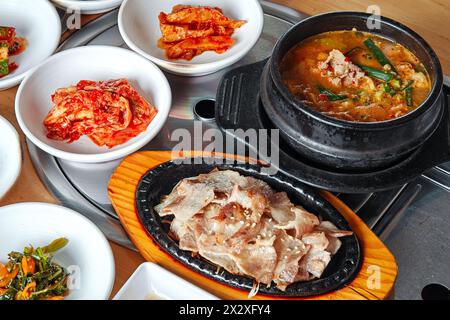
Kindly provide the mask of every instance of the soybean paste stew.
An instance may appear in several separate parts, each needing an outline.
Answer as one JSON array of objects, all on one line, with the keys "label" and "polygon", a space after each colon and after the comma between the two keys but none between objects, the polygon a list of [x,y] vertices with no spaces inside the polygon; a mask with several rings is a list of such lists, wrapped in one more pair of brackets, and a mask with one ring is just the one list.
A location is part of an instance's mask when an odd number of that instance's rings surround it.
[{"label": "soybean paste stew", "polygon": [[292,93],[311,107],[328,116],[349,121],[369,122],[384,121],[400,117],[410,112],[421,105],[431,91],[431,82],[428,74],[423,65],[413,53],[403,46],[390,40],[369,33],[353,31],[338,31],[322,33],[306,39],[290,50],[283,59],[281,65],[281,71],[284,82]]}]

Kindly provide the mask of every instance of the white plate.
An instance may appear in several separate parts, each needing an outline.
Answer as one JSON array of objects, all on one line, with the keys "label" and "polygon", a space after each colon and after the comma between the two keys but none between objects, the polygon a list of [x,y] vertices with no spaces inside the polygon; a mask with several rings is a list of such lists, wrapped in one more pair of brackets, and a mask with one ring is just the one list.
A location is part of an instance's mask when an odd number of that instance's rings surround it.
[{"label": "white plate", "polygon": [[52,0],[55,5],[63,9],[67,9],[75,10],[80,10],[81,13],[86,14],[96,14],[106,12],[118,7],[123,0]]},{"label": "white plate", "polygon": [[66,299],[73,300],[99,300],[108,299],[112,289],[115,277],[114,260],[110,245],[99,229],[89,220],[75,211],[56,205],[41,203],[21,203],[0,208],[0,261],[7,262],[7,254],[12,251],[22,252],[23,248],[31,244],[35,247],[43,246],[60,237],[66,237],[69,241],[68,245],[54,255],[54,261],[74,273],[70,282],[74,285]]},{"label": "white plate", "polygon": [[[75,162],[94,163],[112,161],[126,156],[136,151],[145,145],[157,135],[168,117],[171,105],[171,91],[166,77],[153,63],[129,50],[115,47],[103,46],[86,46],[61,52],[51,57],[25,78],[18,90],[15,105],[16,115],[21,128],[29,139],[40,148],[56,157]],[[88,137],[84,136],[72,143],[48,139],[43,122],[52,106],[51,95],[59,88],[76,84],[81,80],[105,80],[127,78],[140,94],[158,109],[158,113],[144,132],[123,144],[110,149],[95,145]]]},{"label": "white plate", "polygon": [[155,264],[147,262],[140,265],[130,278],[115,296],[113,300],[154,300],[159,298],[165,300],[217,300],[218,298],[199,288]]},{"label": "white plate", "polygon": [[[128,46],[133,50],[153,61],[161,67],[170,72],[181,75],[198,76],[215,72],[236,62],[246,55],[259,39],[263,28],[264,18],[262,9],[257,0],[170,0],[158,1],[136,0],[124,0],[120,9],[118,23],[121,35]],[[183,4],[218,7],[222,9],[225,15],[235,20],[247,20],[246,24],[236,30],[233,36],[236,42],[227,52],[220,54],[213,52],[206,52],[189,61],[181,60],[173,61],[166,58],[164,50],[158,48],[157,43],[161,36],[158,17],[161,11],[168,13],[172,11],[172,7],[179,4]]]},{"label": "white plate", "polygon": [[53,53],[57,47],[59,43],[61,35],[61,23],[56,10],[47,0],[0,0],[0,25],[5,26],[15,27],[18,36],[27,38],[28,46],[22,54],[12,57],[10,60],[16,62],[20,67],[6,77],[0,78],[0,90],[7,89],[17,85],[24,78],[28,71],[43,61]]},{"label": "white plate", "polygon": [[4,118],[0,116],[0,201],[14,184],[20,174],[22,158],[21,157],[21,149],[19,136],[14,127]]}]

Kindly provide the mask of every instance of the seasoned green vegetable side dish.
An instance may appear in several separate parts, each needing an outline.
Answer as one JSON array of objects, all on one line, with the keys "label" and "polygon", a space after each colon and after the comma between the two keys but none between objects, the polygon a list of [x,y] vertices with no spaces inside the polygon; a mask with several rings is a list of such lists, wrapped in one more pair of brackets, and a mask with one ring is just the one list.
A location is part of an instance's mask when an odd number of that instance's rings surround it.
[{"label": "seasoned green vegetable side dish", "polygon": [[0,263],[0,300],[62,300],[69,292],[67,285],[69,275],[65,269],[52,261],[53,254],[68,244],[67,238],[60,238],[55,240],[47,246],[35,248],[31,246],[24,248],[22,253],[13,251],[9,253],[9,261],[4,265]]},{"label": "seasoned green vegetable side dish", "polygon": [[323,33],[306,39],[293,48],[286,54],[281,63],[281,71],[284,82],[292,93],[311,107],[325,115],[349,121],[371,122],[382,121],[398,118],[410,112],[422,104],[431,92],[431,81],[425,67],[413,53],[402,45],[373,34],[352,30],[354,31],[336,31]]}]

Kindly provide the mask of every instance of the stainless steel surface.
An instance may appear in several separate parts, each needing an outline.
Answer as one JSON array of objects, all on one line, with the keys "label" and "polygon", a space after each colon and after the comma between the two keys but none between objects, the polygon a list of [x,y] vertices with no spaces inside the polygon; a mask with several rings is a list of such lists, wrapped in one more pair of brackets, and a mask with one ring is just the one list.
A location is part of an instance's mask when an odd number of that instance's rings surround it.
[{"label": "stainless steel surface", "polygon": [[[84,26],[81,30],[77,32],[72,36],[67,39],[58,47],[57,51],[61,51],[72,48],[81,46],[86,45],[92,40],[96,38],[101,38],[104,32],[113,27],[117,27],[118,14],[118,10],[115,10],[100,17],[94,21]],[[124,43],[119,33],[119,37],[107,37],[111,42],[107,42],[104,44],[119,46]]]},{"label": "stainless steel surface", "polygon": [[448,87],[450,87],[450,77],[446,75],[444,75],[444,84]]},{"label": "stainless steel surface", "polygon": [[398,261],[398,277],[395,289],[395,298],[400,299],[421,299],[421,291],[427,284],[438,283],[450,288],[450,192],[437,186],[425,179],[420,179],[421,191],[406,211],[392,232],[384,240]]},{"label": "stainless steel surface", "polygon": [[372,229],[378,235],[380,239],[384,241],[394,230],[404,215],[407,209],[410,205],[416,198],[421,190],[422,186],[423,185],[419,184],[412,183],[405,186],[398,195],[395,202],[392,203],[387,210],[385,210],[383,214],[375,223]]},{"label": "stainless steel surface", "polygon": [[27,139],[28,149],[36,170],[41,179],[50,191],[63,205],[83,214],[96,224],[104,233],[107,238],[117,243],[132,249],[135,249],[120,224],[117,218],[113,217],[107,212],[99,208],[95,203],[90,201],[81,194],[67,179],[66,175],[61,169],[56,159],[48,154],[40,150]]},{"label": "stainless steel surface", "polygon": [[[382,237],[397,259],[399,266],[399,277],[397,282],[396,299],[419,298],[422,287],[434,281],[449,286],[449,277],[446,273],[450,264],[449,232],[450,176],[450,162],[430,170],[415,182],[396,189],[377,193],[356,195],[338,194],[339,198],[349,205],[378,235]],[[96,223],[111,240],[128,247],[133,247],[122,228],[107,196],[107,184],[111,174],[120,161],[94,165],[74,163],[56,159],[37,148],[28,141],[31,156],[39,175],[49,189],[63,204],[84,214]],[[214,99],[218,83],[225,70],[211,75],[195,78],[182,77],[166,74],[173,90],[173,104],[169,119],[159,134],[144,150],[170,150],[176,142],[170,142],[171,133],[178,128],[185,128],[192,132],[194,115],[191,107],[201,99],[207,98]],[[238,65],[246,64],[261,60],[269,56],[276,41],[292,24],[301,20],[306,16],[291,9],[265,1],[260,1],[266,14],[264,30],[260,40],[252,50]],[[118,11],[115,10],[94,21],[75,34],[60,46],[59,51],[83,45],[103,44],[126,47],[120,35],[116,24]],[[214,122],[202,122],[204,128],[215,127]],[[450,84],[450,79],[446,76],[446,85]]]}]

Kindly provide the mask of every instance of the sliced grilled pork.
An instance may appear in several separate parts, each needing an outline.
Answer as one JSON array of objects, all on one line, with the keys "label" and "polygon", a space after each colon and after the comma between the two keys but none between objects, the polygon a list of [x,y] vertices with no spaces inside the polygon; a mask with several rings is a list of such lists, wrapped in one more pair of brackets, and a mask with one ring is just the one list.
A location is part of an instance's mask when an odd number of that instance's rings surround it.
[{"label": "sliced grilled pork", "polygon": [[280,290],[285,290],[287,286],[296,281],[305,281],[322,275],[331,259],[341,246],[339,237],[351,235],[351,232],[338,230],[336,226],[326,221],[320,222],[318,217],[308,212],[303,208],[292,203],[285,192],[276,193],[263,181],[250,177],[241,176],[238,172],[214,170],[210,173],[182,180],[173,190],[155,209],[161,216],[170,215],[175,216],[171,225],[171,234],[179,243],[180,248],[197,254],[231,273],[253,277],[257,282],[269,285],[274,282]]}]

